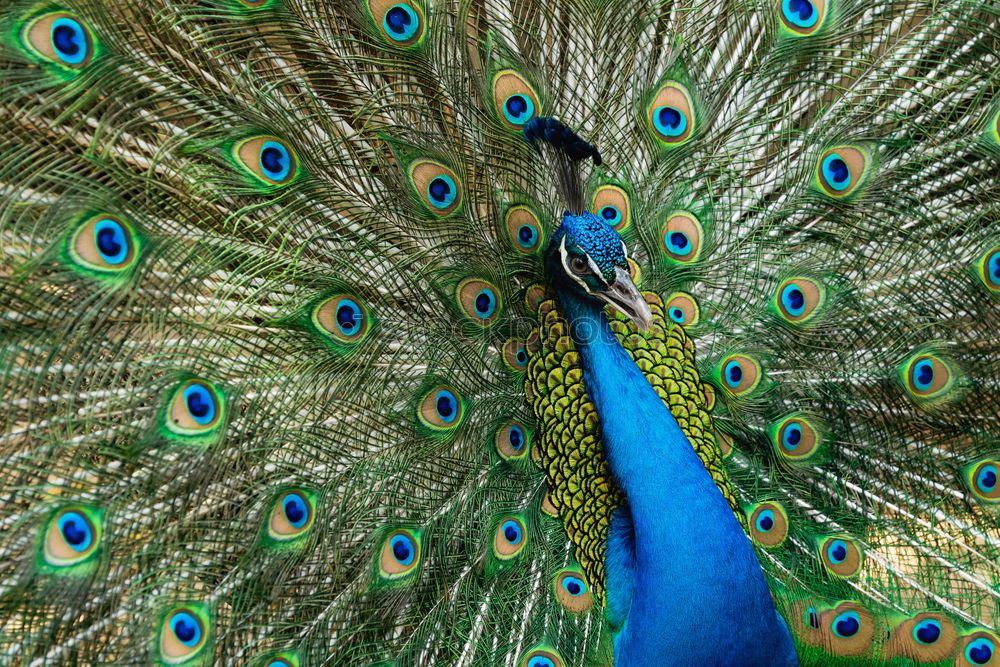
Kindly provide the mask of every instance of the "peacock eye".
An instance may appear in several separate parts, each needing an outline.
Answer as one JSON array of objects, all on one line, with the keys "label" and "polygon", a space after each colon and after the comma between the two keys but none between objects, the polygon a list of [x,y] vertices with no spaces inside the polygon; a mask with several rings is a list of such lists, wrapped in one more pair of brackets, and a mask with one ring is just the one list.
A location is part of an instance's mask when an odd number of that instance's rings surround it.
[{"label": "peacock eye", "polygon": [[588,262],[583,256],[573,256],[570,261],[570,268],[574,274],[581,275],[587,272],[588,268]]}]

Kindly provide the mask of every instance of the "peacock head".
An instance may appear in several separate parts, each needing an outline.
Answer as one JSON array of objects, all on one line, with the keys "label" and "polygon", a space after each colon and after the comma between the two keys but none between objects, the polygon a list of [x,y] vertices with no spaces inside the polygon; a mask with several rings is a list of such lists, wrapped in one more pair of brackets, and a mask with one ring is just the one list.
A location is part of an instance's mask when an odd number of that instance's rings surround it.
[{"label": "peacock head", "polygon": [[567,211],[551,239],[546,252],[546,267],[555,289],[564,294],[571,294],[584,299],[606,303],[633,321],[641,330],[647,331],[652,322],[652,316],[648,305],[631,279],[627,257],[627,248],[618,233],[606,222],[590,212],[574,214]]}]

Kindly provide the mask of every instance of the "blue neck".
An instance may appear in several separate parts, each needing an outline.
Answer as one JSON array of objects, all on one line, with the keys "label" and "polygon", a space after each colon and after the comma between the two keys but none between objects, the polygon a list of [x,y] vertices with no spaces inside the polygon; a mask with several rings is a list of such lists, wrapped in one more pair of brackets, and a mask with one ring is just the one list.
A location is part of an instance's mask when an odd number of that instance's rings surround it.
[{"label": "blue neck", "polygon": [[556,288],[579,351],[585,386],[599,416],[603,443],[613,475],[626,496],[628,505],[614,516],[606,554],[607,616],[613,632],[616,666],[689,664],[793,665],[798,663],[787,627],[774,608],[767,585],[748,538],[679,426],[627,352],[618,343],[599,304]]}]

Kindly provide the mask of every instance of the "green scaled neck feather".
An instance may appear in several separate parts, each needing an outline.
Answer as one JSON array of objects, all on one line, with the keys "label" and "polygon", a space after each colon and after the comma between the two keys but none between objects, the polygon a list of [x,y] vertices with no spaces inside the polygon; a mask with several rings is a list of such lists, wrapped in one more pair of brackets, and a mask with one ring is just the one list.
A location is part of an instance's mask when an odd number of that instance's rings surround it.
[{"label": "green scaled neck feather", "polygon": [[[1000,209],[1000,61],[995,46],[1000,20],[995,4],[978,0],[817,0],[705,1],[150,0],[141,3],[11,0],[0,8],[0,664],[250,665],[254,667],[458,665],[760,664],[1000,666]],[[558,144],[556,169],[524,139],[524,128],[557,116],[580,135],[545,126]]]}]

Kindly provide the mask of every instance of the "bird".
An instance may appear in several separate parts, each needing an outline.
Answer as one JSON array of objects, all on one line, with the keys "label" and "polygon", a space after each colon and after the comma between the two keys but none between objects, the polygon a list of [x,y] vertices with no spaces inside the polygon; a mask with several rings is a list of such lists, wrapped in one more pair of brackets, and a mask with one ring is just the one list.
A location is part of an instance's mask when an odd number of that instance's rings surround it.
[{"label": "bird", "polygon": [[117,664],[407,667],[411,665],[1000,665],[1000,396],[1000,9],[980,0],[440,0],[152,0],[143,3],[13,0],[0,7],[0,490],[0,660],[6,664]]}]

